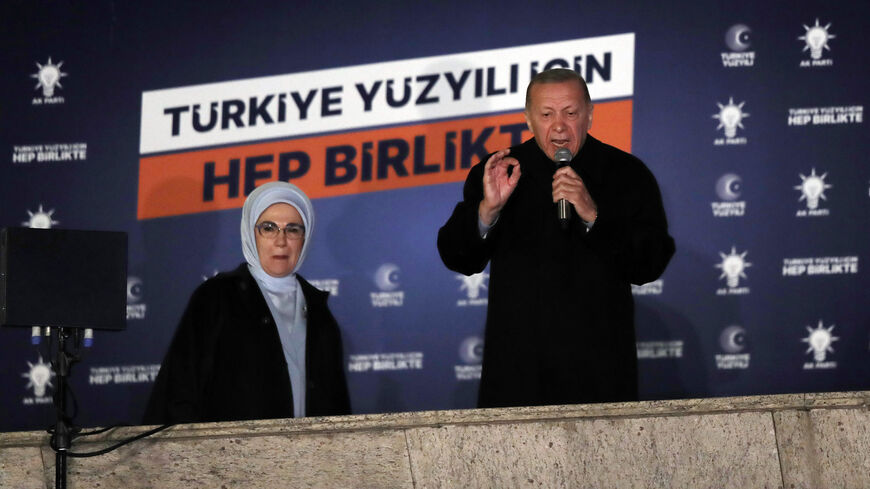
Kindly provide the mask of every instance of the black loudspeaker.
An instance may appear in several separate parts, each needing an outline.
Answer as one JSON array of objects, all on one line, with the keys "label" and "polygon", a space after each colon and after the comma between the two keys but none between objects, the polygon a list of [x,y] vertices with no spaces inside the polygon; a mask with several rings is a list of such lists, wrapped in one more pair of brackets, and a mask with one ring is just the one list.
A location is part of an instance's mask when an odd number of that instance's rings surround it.
[{"label": "black loudspeaker", "polygon": [[126,325],[126,310],[127,234],[122,232],[91,231],[56,229],[3,228],[0,232],[0,326],[41,326],[111,330],[123,330]]}]

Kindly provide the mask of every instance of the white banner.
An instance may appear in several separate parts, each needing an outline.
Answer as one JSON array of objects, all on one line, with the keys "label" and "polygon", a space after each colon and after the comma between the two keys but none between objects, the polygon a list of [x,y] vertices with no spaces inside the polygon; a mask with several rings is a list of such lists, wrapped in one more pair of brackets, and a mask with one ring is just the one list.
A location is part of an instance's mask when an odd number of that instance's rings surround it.
[{"label": "white banner", "polygon": [[365,128],[522,110],[525,100],[525,88],[533,74],[550,68],[561,67],[574,69],[587,80],[593,101],[633,96],[634,50],[635,34],[622,34],[475,52],[404,60],[142,92],[140,154],[146,154],[262,140],[287,138]]}]

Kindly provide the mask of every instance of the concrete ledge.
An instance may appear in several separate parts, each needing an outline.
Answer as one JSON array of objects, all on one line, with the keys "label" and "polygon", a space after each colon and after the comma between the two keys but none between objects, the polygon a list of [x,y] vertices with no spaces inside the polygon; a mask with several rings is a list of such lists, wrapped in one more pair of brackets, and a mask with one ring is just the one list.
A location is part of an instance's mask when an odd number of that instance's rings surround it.
[{"label": "concrete ledge", "polygon": [[[704,487],[829,488],[870,488],[870,392],[809,394],[500,409],[423,412],[207,424],[179,425],[96,458],[69,458],[68,488],[271,488],[276,487],[431,488],[501,487],[640,488]],[[54,487],[54,456],[44,432],[0,433],[0,487],[39,488]],[[73,452],[88,452],[144,431],[146,427],[132,427],[74,441]]]}]

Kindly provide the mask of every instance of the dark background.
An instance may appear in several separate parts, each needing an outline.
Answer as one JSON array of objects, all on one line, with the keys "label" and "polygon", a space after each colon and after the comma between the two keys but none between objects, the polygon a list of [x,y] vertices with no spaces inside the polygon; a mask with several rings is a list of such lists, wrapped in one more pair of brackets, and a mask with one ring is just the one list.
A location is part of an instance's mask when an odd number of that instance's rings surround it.
[{"label": "dark background", "polygon": [[[148,90],[632,32],[636,34],[632,152],[644,160],[658,179],[678,251],[664,276],[661,295],[636,295],[638,341],[672,342],[681,355],[641,360],[641,397],[648,399],[867,389],[870,385],[870,280],[865,270],[870,249],[870,173],[867,123],[789,127],[789,108],[867,105],[869,3],[865,2],[673,2],[508,1],[499,3],[429,2],[138,2],[90,1],[6,1],[0,14],[0,226],[21,226],[41,205],[62,228],[126,231],[129,235],[129,276],[137,278],[130,305],[147,305],[145,319],[130,319],[124,332],[97,332],[94,346],[72,372],[78,423],[87,426],[139,421],[150,382],[95,384],[91,378],[97,368],[159,365],[189,295],[205,276],[234,267],[243,260],[238,239],[239,209],[141,221],[136,220],[141,94]],[[434,238],[462,193],[458,183],[315,200],[319,230],[301,274],[312,279],[339,279],[339,295],[329,301],[344,331],[346,355],[422,351],[423,369],[348,373],[355,413],[474,407],[477,384],[457,380],[453,367],[469,363],[458,354],[463,340],[481,334],[486,308],[455,306],[465,295],[456,276],[441,265]],[[30,346],[28,329],[0,327],[0,431],[40,429],[52,423],[51,404],[35,403],[27,372],[40,361],[40,349]],[[783,277],[783,258],[858,256],[858,274]],[[87,142],[86,161],[13,164],[14,145]],[[404,307],[373,309],[368,294],[378,290],[371,277],[383,263],[398,265]],[[718,178],[727,173],[740,175],[744,217],[715,218],[711,211]],[[65,103],[34,107],[36,63],[45,64],[49,56],[68,73],[57,92]],[[750,26],[754,67],[724,68],[725,32],[736,23]],[[748,138],[746,145],[714,146],[713,140],[724,136],[714,116],[731,96],[749,114],[736,136]],[[833,66],[801,69],[800,62],[810,58],[799,38],[817,19],[835,35],[824,55]],[[717,370],[715,355],[725,353],[719,335],[731,324],[745,329],[741,353],[750,355],[749,369]],[[831,186],[821,204],[828,217],[795,217],[806,205],[796,187],[814,168]],[[751,264],[740,283],[749,294],[717,297],[716,290],[727,287],[717,266],[733,247]],[[837,338],[825,360],[836,362],[835,368],[804,370],[813,358],[804,339],[821,322]]]}]

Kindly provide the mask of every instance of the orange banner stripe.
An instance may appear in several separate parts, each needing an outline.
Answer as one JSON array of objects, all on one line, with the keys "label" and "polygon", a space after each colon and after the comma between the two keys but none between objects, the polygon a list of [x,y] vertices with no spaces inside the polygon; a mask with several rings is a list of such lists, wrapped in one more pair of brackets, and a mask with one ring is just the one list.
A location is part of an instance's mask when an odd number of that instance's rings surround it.
[{"label": "orange banner stripe", "polygon": [[[475,148],[492,152],[530,137],[522,112],[510,114],[339,134],[186,152],[140,158],[138,220],[235,208],[243,206],[246,194],[255,187],[269,181],[286,179],[301,187],[311,199],[462,181],[470,167],[479,161]],[[626,151],[631,150],[632,100],[626,100],[595,105],[592,135]]]}]

